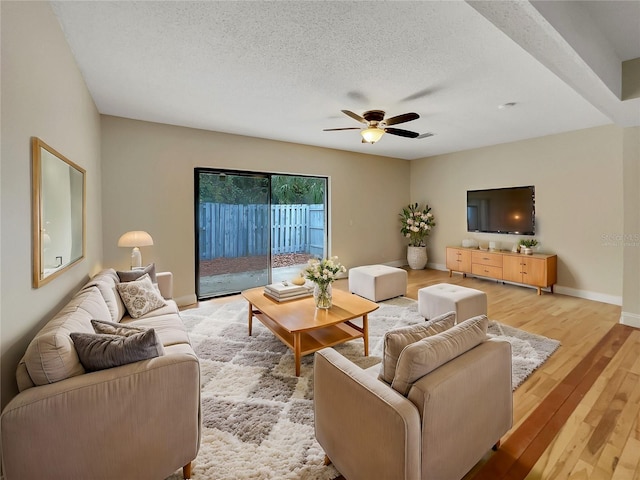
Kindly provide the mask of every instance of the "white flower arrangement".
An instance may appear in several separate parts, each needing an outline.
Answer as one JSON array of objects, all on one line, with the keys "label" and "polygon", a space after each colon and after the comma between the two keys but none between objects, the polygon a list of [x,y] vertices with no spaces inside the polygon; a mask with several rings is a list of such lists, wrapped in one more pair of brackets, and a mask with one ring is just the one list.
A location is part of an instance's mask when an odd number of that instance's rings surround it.
[{"label": "white flower arrangement", "polygon": [[402,225],[401,230],[402,235],[409,239],[409,246],[425,246],[424,240],[429,234],[433,226],[436,225],[434,217],[428,204],[424,209],[420,209],[417,203],[409,205],[403,209],[400,215]]},{"label": "white flower arrangement", "polygon": [[319,285],[325,285],[330,284],[336,280],[338,274],[347,271],[345,267],[338,262],[338,257],[330,257],[332,258],[322,260],[314,259],[309,260],[308,264],[304,271],[305,278]]}]

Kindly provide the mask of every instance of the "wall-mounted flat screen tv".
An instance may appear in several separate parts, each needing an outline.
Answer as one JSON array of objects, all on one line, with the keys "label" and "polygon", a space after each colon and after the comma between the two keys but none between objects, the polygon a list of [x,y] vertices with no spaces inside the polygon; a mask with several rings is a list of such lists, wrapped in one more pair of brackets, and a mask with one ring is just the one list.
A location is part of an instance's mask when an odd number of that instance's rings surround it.
[{"label": "wall-mounted flat screen tv", "polygon": [[478,232],[525,235],[535,235],[535,186],[523,186],[521,187],[514,187],[467,191],[467,231],[472,232]]}]

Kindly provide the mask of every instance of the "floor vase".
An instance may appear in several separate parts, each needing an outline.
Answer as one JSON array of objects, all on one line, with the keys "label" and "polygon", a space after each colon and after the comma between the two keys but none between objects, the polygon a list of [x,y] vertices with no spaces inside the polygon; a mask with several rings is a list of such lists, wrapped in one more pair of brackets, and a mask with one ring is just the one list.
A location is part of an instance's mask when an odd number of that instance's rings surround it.
[{"label": "floor vase", "polygon": [[427,263],[427,251],[426,246],[420,247],[408,246],[407,257],[408,264],[410,268],[415,270],[424,269]]}]

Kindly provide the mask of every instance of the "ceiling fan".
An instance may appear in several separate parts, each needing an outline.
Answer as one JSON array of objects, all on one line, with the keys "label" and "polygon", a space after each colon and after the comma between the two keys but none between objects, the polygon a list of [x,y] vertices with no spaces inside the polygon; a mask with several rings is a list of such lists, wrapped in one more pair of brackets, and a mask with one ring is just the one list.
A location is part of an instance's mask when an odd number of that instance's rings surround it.
[{"label": "ceiling fan", "polygon": [[325,129],[322,131],[361,130],[362,142],[372,144],[380,140],[384,133],[410,138],[414,138],[430,136],[433,134],[427,134],[421,135],[415,132],[407,130],[395,128],[390,128],[390,126],[411,121],[420,118],[419,114],[411,112],[385,119],[385,112],[380,110],[371,110],[364,112],[362,116],[348,110],[340,110],[346,115],[368,126],[365,128],[357,127],[337,128]]}]

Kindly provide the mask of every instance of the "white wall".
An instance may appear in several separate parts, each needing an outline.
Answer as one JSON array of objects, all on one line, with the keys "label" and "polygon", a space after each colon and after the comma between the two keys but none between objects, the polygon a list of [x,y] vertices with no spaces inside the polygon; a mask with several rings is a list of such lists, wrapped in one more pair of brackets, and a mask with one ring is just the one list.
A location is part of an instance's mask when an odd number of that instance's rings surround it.
[{"label": "white wall", "polygon": [[[29,342],[37,331],[101,265],[102,251],[100,156],[100,118],[57,21],[47,2],[19,2],[1,1],[1,95],[2,101],[1,144],[1,273],[0,287],[2,303],[0,311],[1,345],[2,407],[17,393],[15,369]],[[39,289],[32,288],[31,197],[31,136],[38,137],[87,171],[87,255],[85,259],[57,278]]]},{"label": "white wall", "polygon": [[466,191],[472,189],[532,185],[536,188],[536,237],[541,243],[541,251],[558,254],[558,292],[618,304],[622,303],[622,245],[606,241],[612,236],[623,232],[622,156],[623,142],[623,129],[615,126],[606,126],[421,159],[411,163],[411,201],[430,202],[438,223],[429,241],[430,265],[439,268],[445,267],[445,246],[460,245],[463,238],[475,238],[486,243],[492,240],[500,242],[503,249],[509,247],[521,237],[511,235],[475,234],[466,232]]},{"label": "white wall", "polygon": [[347,267],[371,263],[403,262],[406,257],[403,239],[399,232],[398,213],[409,200],[409,161],[379,157],[261,139],[104,116],[101,121],[102,133],[104,262],[116,268],[126,268],[129,263],[129,250],[116,247],[119,236],[128,230],[145,230],[153,236],[154,246],[141,248],[144,263],[155,262],[159,270],[171,270],[174,274],[174,294],[180,304],[195,300],[194,197],[194,167],[209,167],[282,173],[309,174],[329,177],[330,201],[330,254],[338,256]]}]

